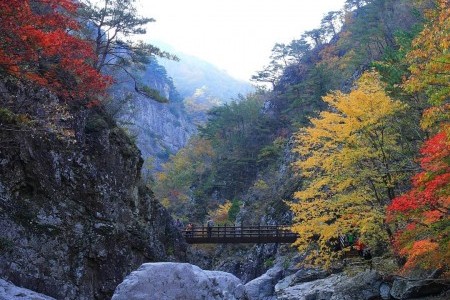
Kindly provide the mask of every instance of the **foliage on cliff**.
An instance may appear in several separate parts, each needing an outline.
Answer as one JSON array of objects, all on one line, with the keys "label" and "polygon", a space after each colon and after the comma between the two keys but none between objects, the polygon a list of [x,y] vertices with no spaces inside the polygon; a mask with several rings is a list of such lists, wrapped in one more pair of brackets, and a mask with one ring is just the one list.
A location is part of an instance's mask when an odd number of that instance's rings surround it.
[{"label": "foliage on cliff", "polygon": [[105,1],[101,7],[88,0],[84,1],[65,0],[61,1],[49,0],[30,0],[24,1],[10,0],[0,2],[0,70],[17,78],[34,82],[37,86],[46,87],[64,100],[76,100],[83,103],[96,104],[105,99],[105,91],[112,81],[111,73],[116,75],[119,70],[134,80],[134,91],[159,102],[167,102],[166,98],[161,96],[158,91],[138,81],[137,70],[145,71],[146,67],[155,56],[176,59],[176,57],[149,44],[134,42],[129,39],[133,35],[146,33],[143,27],[154,19],[138,17],[134,0],[123,0]]},{"label": "foliage on cliff", "polygon": [[92,66],[92,62],[96,60],[95,54],[90,44],[78,37],[76,33],[80,28],[75,16],[78,6],[75,1],[69,0],[58,1],[54,0],[29,0],[25,1],[12,0],[0,2],[0,9],[0,70],[18,78],[32,81],[51,90],[66,100],[76,100],[80,101],[87,98],[96,98],[101,92],[105,90],[109,83],[108,77],[103,76]]}]

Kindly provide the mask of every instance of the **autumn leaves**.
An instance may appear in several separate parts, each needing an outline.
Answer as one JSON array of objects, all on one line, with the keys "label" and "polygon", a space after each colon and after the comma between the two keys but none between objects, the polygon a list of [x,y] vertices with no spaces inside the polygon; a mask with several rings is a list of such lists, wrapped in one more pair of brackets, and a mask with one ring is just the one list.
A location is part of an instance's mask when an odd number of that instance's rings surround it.
[{"label": "autumn leaves", "polygon": [[383,85],[375,72],[364,73],[358,82],[358,88],[348,94],[337,92],[328,95],[323,98],[329,105],[330,109],[321,113],[319,117],[311,120],[312,126],[297,134],[298,145],[296,149],[302,159],[295,164],[305,177],[307,184],[294,196],[301,201],[290,205],[295,214],[294,231],[301,233],[297,244],[303,252],[310,247],[312,239],[316,241],[319,250],[318,254],[312,253],[310,258],[329,264],[331,259],[340,256],[329,241],[356,228],[364,241],[375,249],[387,242],[388,236],[384,226],[384,207],[388,200],[393,198],[393,190],[403,173],[399,172],[402,162],[395,154],[400,150],[396,142],[398,135],[393,117],[403,107],[401,103],[390,98],[384,91]]},{"label": "autumn leaves", "polygon": [[450,106],[449,102],[450,94],[450,9],[448,0],[439,0],[437,9],[428,12],[429,21],[423,30],[413,42],[413,49],[407,57],[411,65],[411,74],[404,87],[410,91],[423,92],[427,95],[430,105],[424,112],[421,124],[423,128],[429,131],[431,136],[422,146],[420,153],[421,172],[412,178],[412,189],[394,200],[388,208],[388,220],[397,222],[399,229],[394,238],[395,251],[407,259],[405,268],[412,268],[418,266],[424,268],[443,267],[446,274],[450,276],[448,268],[450,264],[450,124]]},{"label": "autumn leaves", "polygon": [[52,91],[65,100],[79,100],[97,97],[108,85],[110,81],[108,77],[103,76],[93,68],[91,62],[96,59],[90,43],[79,38],[75,33],[79,28],[74,15],[77,9],[75,2],[70,0],[41,0],[27,1],[11,0],[0,2],[0,66],[0,70],[21,79],[29,80]]},{"label": "autumn leaves", "polygon": [[421,172],[413,177],[411,190],[399,196],[406,175],[411,175],[405,168],[408,164],[401,155],[400,131],[395,117],[407,106],[387,95],[380,76],[375,72],[366,72],[359,80],[355,89],[347,95],[336,91],[324,97],[329,106],[328,110],[321,113],[319,117],[311,120],[312,126],[297,133],[297,152],[301,155],[296,165],[304,177],[303,189],[296,193],[297,202],[290,205],[295,215],[293,230],[301,235],[296,244],[301,251],[318,250],[309,252],[311,261],[326,266],[343,254],[334,250],[333,240],[352,229],[357,229],[360,239],[378,252],[391,250],[386,246],[391,243],[396,254],[406,259],[405,269],[419,267],[423,268],[448,267],[450,260],[450,133],[448,100],[450,96],[450,11],[447,1],[439,1],[436,9],[428,12],[428,22],[413,42],[413,49],[406,58],[411,73],[402,86],[404,90],[429,101],[429,105],[423,115],[422,126],[431,137],[423,144],[420,153]]}]

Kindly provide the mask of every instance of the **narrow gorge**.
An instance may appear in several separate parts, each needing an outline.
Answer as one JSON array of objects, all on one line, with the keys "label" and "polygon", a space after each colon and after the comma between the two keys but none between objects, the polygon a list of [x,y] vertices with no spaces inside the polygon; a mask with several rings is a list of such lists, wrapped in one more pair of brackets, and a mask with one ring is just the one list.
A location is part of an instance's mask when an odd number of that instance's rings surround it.
[{"label": "narrow gorge", "polygon": [[[263,39],[273,33],[262,28],[269,22],[280,41],[274,41],[265,65],[250,76],[251,83],[237,79],[220,67],[151,38],[147,28],[153,21],[151,5],[157,17],[172,0],[148,2],[136,0],[0,0],[0,300],[341,300],[445,300],[450,298],[450,69],[450,0],[341,0],[337,10],[335,1],[321,0],[314,4],[284,0],[279,3],[249,0],[239,3],[177,2],[166,16],[182,35],[172,32],[179,42],[202,40],[199,50],[215,49],[209,59],[231,45],[233,49],[214,61],[245,67],[264,50]],[[299,28],[295,22],[309,9],[323,15],[316,29]],[[254,20],[270,3],[263,23]],[[281,33],[295,31],[290,41],[283,41]],[[258,45],[248,56],[248,40]],[[239,33],[232,31],[234,23],[240,23]],[[320,3],[332,11],[317,10]],[[286,23],[291,12],[296,12],[295,18]],[[194,24],[202,26],[196,31],[189,30]],[[277,19],[280,8],[284,19]]]}]

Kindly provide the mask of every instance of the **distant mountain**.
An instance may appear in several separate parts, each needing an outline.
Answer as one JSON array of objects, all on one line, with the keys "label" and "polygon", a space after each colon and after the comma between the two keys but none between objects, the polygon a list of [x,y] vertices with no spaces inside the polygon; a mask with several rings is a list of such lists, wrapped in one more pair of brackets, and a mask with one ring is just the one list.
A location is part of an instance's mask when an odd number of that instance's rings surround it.
[{"label": "distant mountain", "polygon": [[222,70],[210,63],[196,57],[179,52],[164,44],[162,48],[176,55],[180,58],[180,62],[171,61],[164,59],[159,59],[158,63],[165,67],[167,73],[172,79],[177,90],[183,99],[186,109],[196,123],[204,121],[206,111],[215,106],[227,103],[238,98],[239,93],[244,95],[253,91],[254,87],[250,83],[236,79],[229,75],[226,71]]},{"label": "distant mountain", "polygon": [[185,145],[190,137],[196,132],[196,125],[204,123],[206,119],[206,112],[211,108],[238,98],[238,94],[245,94],[252,91],[252,86],[248,83],[234,79],[228,74],[209,63],[197,58],[179,53],[165,46],[160,48],[175,54],[182,60],[177,62],[162,59],[158,60],[154,59],[146,66],[146,71],[137,71],[134,75],[141,82],[158,91],[161,96],[169,100],[169,103],[159,103],[135,93],[134,82],[126,76],[116,76],[117,85],[110,91],[115,95],[107,106],[109,113],[134,137],[146,163],[142,173],[151,173],[155,170],[161,170],[161,164]]}]

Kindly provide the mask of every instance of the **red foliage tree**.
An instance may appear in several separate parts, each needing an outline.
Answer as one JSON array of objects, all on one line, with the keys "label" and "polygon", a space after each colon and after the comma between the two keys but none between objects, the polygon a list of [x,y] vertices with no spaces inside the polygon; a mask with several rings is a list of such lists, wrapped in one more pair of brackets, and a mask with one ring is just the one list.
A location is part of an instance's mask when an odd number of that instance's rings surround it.
[{"label": "red foliage tree", "polygon": [[424,143],[421,149],[421,164],[423,171],[413,178],[413,188],[407,193],[394,199],[388,209],[388,221],[396,220],[404,228],[397,232],[394,238],[394,247],[398,254],[407,258],[405,269],[417,266],[424,268],[430,268],[450,266],[450,138],[450,131],[448,126],[443,126],[443,130]]},{"label": "red foliage tree", "polygon": [[407,90],[415,92],[425,92],[431,105],[424,113],[422,119],[422,126],[434,135],[422,145],[421,152],[421,161],[422,172],[413,177],[411,190],[402,196],[395,198],[388,208],[388,221],[395,221],[398,228],[393,241],[394,247],[398,254],[406,258],[405,270],[417,267],[428,269],[443,267],[446,276],[450,278],[450,124],[449,119],[450,106],[448,102],[450,98],[450,86],[448,81],[450,61],[450,55],[449,51],[450,39],[448,33],[450,29],[450,13],[448,0],[435,0],[435,7],[426,12],[427,21],[423,29],[414,40],[412,44],[413,49],[407,56],[407,60],[410,64],[411,75],[403,85]]},{"label": "red foliage tree", "polygon": [[76,35],[79,26],[73,14],[77,11],[77,4],[72,0],[0,0],[0,70],[21,79],[29,80],[49,89],[65,100],[78,99],[93,99],[109,85],[109,78],[103,76],[91,66],[95,58],[91,45]]}]

